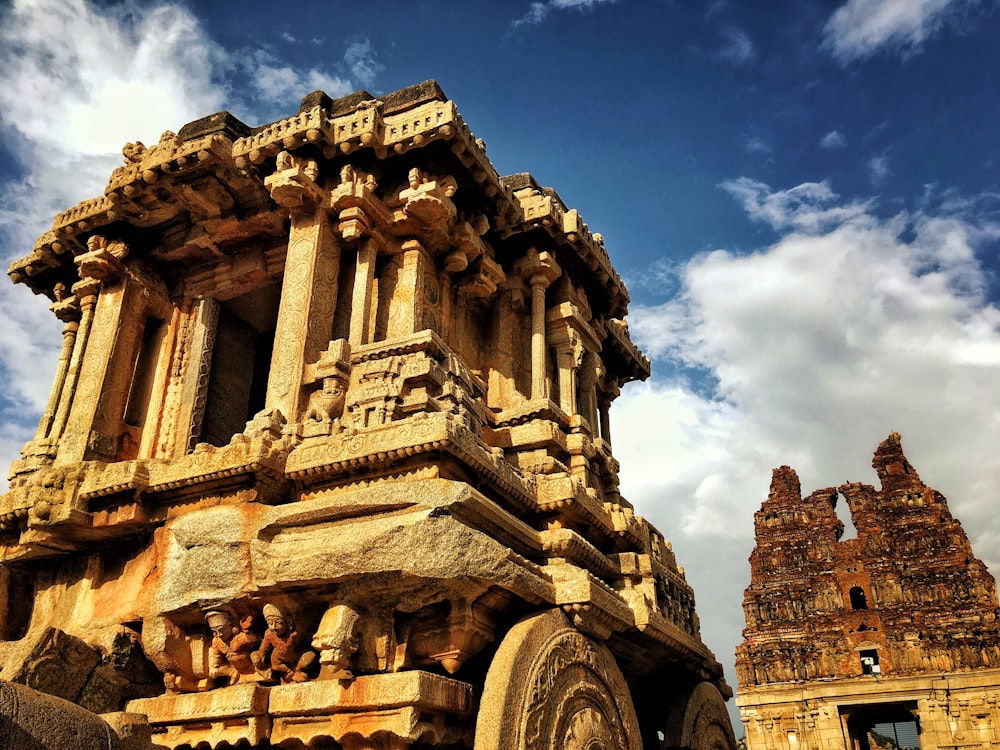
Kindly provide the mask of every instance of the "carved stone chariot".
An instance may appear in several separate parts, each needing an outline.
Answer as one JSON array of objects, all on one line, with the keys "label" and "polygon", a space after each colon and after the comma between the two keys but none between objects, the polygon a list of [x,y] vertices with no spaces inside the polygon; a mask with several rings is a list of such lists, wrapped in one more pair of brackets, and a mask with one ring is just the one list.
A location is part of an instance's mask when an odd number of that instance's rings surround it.
[{"label": "carved stone chariot", "polygon": [[[632,342],[624,321],[629,297],[598,235],[528,174],[501,177],[438,84],[427,82],[377,99],[363,91],[338,100],[313,92],[289,118],[252,129],[225,112],[188,124],[151,147],[129,143],[103,194],[60,214],[29,255],[10,266],[10,278],[47,297],[65,328],[54,386],[35,438],[24,447],[0,506],[0,677],[72,702],[104,724],[122,748],[474,748],[478,750],[735,749],[724,701],[731,695],[719,664],[701,641],[692,592],[665,539],[620,496],[609,431],[609,407],[623,383],[648,376],[649,363]],[[9,730],[24,710],[0,712]]]}]

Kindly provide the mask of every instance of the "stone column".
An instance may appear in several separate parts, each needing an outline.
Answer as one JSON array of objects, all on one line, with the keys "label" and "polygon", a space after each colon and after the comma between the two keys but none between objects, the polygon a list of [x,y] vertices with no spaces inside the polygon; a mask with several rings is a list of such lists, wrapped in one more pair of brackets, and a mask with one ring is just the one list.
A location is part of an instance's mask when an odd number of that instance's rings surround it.
[{"label": "stone column", "polygon": [[558,348],[556,353],[559,382],[559,405],[563,412],[571,416],[578,413],[578,409],[576,389],[578,354],[577,350],[570,342],[566,343]]},{"label": "stone column", "polygon": [[610,418],[610,406],[619,393],[619,389],[616,384],[608,383],[603,390],[600,391],[598,398],[598,406],[600,414],[600,436],[610,447],[611,443]]},{"label": "stone column", "polygon": [[340,249],[330,226],[329,218],[324,209],[317,209],[313,214],[293,216],[267,389],[266,409],[280,411],[289,422],[296,422],[302,407],[302,384],[306,364],[314,362],[329,343],[336,304]]},{"label": "stone column", "polygon": [[71,356],[61,390],[58,407],[48,434],[49,440],[58,441],[65,427],[73,400],[93,320],[100,283],[97,279],[85,279],[75,284],[74,289],[81,308],[81,321],[74,337],[74,343]]},{"label": "stone column", "polygon": [[65,324],[62,334],[63,342],[57,366],[56,375],[45,410],[36,433],[36,441],[48,438],[58,409],[64,393],[64,388],[80,324],[81,313],[79,301],[74,295],[65,300],[61,300],[51,308]]},{"label": "stone column", "polygon": [[359,244],[352,304],[350,333],[349,340],[354,348],[371,342],[372,320],[372,299],[376,261],[379,245],[375,236],[368,236],[361,239]]},{"label": "stone column", "polygon": [[515,268],[526,280],[531,288],[532,300],[531,310],[532,320],[531,350],[532,358],[531,400],[536,400],[546,398],[545,386],[546,378],[545,365],[546,343],[545,331],[546,325],[545,315],[546,309],[545,290],[561,274],[561,270],[550,253],[532,248],[525,257],[515,262]]},{"label": "stone column", "polygon": [[266,411],[278,411],[291,423],[297,422],[304,404],[303,381],[306,365],[316,361],[331,339],[337,294],[337,278],[340,260],[340,247],[333,233],[324,200],[326,193],[317,183],[318,171],[316,163],[282,152],[277,161],[278,170],[264,181],[277,203],[290,210],[291,226],[265,404]]},{"label": "stone column", "polygon": [[579,372],[579,394],[580,402],[579,407],[580,413],[587,422],[593,437],[599,436],[600,427],[598,413],[596,386],[600,364],[599,356],[590,350],[584,353]]},{"label": "stone column", "polygon": [[[389,337],[402,337],[430,327],[425,316],[428,305],[435,305],[438,301],[437,297],[436,280],[432,278],[429,284],[425,283],[425,277],[434,271],[434,265],[430,255],[421,242],[415,239],[410,239],[402,243],[402,263],[397,286],[399,293],[392,303],[390,314]],[[430,292],[430,299],[426,298]]]}]

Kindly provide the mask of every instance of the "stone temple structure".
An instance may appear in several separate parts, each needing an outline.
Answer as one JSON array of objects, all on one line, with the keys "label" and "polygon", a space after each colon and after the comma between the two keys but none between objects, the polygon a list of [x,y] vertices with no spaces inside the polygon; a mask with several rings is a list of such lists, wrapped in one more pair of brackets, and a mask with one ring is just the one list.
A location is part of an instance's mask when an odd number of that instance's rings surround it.
[{"label": "stone temple structure", "polygon": [[[623,324],[629,298],[598,234],[528,174],[500,177],[450,101],[432,81],[376,99],[364,91],[335,101],[317,91],[289,118],[254,129],[223,112],[189,124],[150,147],[129,143],[103,194],[60,214],[29,255],[11,265],[10,278],[47,297],[65,327],[55,382],[35,438],[24,447],[0,506],[0,679],[0,737],[23,736],[9,747],[69,747],[50,724],[56,714],[121,748],[570,749],[678,748],[728,750],[736,746],[723,702],[730,694],[721,667],[700,639],[693,594],[662,535],[621,498],[609,431],[609,406],[625,382],[647,377],[649,365]],[[50,708],[61,698],[77,705],[63,714]]]},{"label": "stone temple structure", "polygon": [[[750,750],[869,750],[869,733],[877,723],[913,722],[922,749],[968,750],[1000,747],[1000,613],[995,582],[981,561],[974,556],[966,535],[941,494],[925,485],[903,454],[898,434],[893,434],[878,447],[873,461],[882,489],[858,483],[819,490],[803,499],[796,473],[787,466],[775,470],[768,498],[755,515],[757,544],[751,556],[751,582],[744,595],[746,626],[736,662],[740,692],[737,699]],[[840,540],[845,527],[834,511],[840,496],[847,501],[857,538]]]}]

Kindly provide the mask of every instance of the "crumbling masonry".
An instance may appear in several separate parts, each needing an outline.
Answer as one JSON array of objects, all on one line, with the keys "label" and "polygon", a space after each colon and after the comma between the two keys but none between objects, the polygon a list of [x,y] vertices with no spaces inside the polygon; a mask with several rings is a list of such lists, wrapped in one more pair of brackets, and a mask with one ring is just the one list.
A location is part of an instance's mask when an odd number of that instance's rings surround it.
[{"label": "crumbling masonry", "polygon": [[[751,582],[744,595],[746,626],[736,662],[740,691],[738,700],[750,750],[868,750],[867,734],[875,723],[916,721],[922,748],[975,750],[1000,747],[1000,611],[995,583],[983,563],[974,556],[967,537],[941,494],[925,485],[903,454],[898,434],[893,434],[877,448],[873,461],[882,489],[858,483],[819,490],[803,499],[795,472],[786,466],[774,470],[770,493],[755,517],[757,544],[751,556]],[[847,502],[858,537],[840,540],[845,527],[834,511],[840,496]]]}]

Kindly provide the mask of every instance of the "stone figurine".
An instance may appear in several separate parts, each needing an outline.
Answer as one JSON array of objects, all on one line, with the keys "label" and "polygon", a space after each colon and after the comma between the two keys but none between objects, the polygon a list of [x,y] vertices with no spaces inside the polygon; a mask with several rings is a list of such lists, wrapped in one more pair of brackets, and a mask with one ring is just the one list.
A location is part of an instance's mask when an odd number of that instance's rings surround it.
[{"label": "stone figurine", "polygon": [[327,669],[329,676],[335,679],[351,679],[354,675],[350,668],[352,659],[360,644],[360,635],[359,630],[360,614],[348,604],[338,604],[330,607],[323,616],[312,642],[313,647],[319,651],[319,660],[322,666]]},{"label": "stone figurine", "polygon": [[266,604],[263,609],[263,614],[268,626],[258,650],[252,654],[253,663],[259,669],[264,670],[271,669],[272,679],[284,682],[303,682],[312,678],[318,670],[317,654],[307,646],[303,646],[304,637],[295,629],[295,622],[274,604]]},{"label": "stone figurine", "polygon": [[238,626],[233,626],[231,613],[225,610],[214,610],[207,613],[206,617],[213,634],[210,665],[210,676],[222,680],[229,685],[247,681],[253,681],[257,678],[256,669],[252,658],[262,639],[251,630],[253,619],[253,615],[248,615],[240,620]]}]

